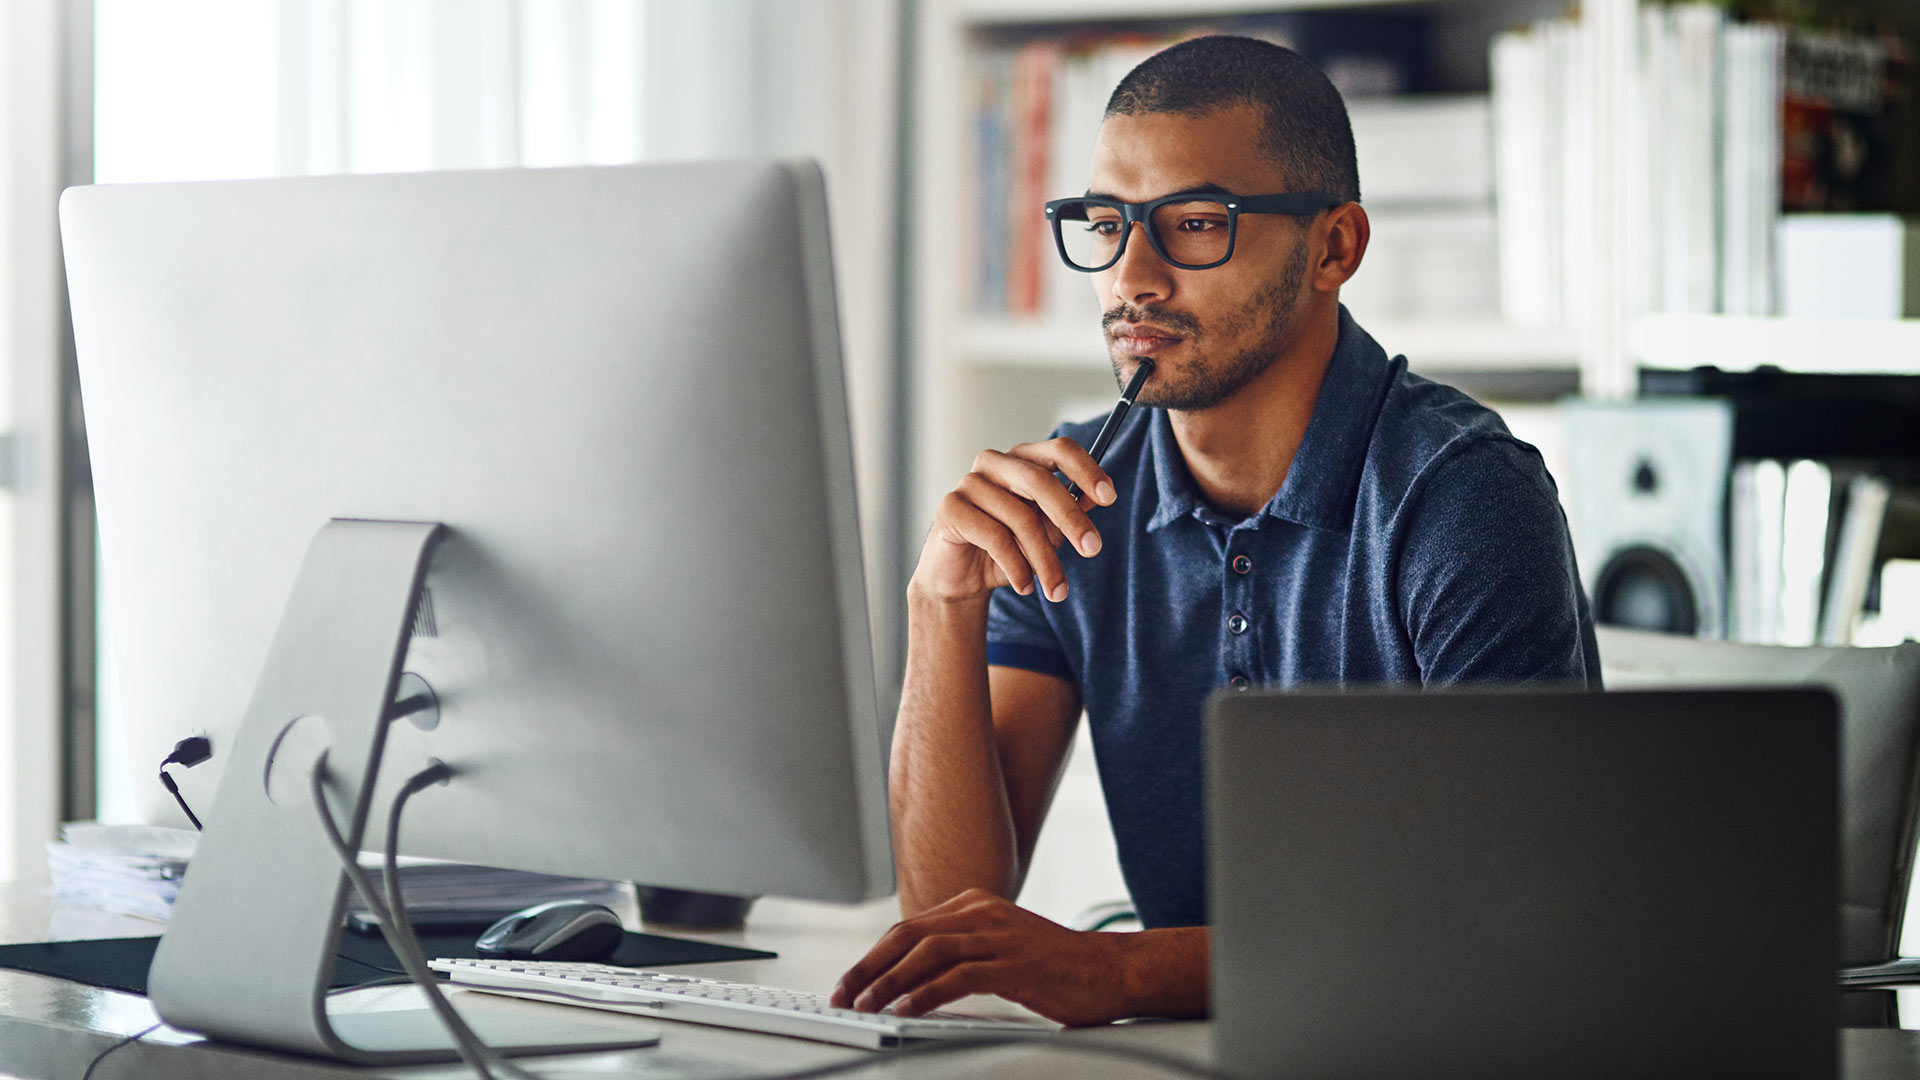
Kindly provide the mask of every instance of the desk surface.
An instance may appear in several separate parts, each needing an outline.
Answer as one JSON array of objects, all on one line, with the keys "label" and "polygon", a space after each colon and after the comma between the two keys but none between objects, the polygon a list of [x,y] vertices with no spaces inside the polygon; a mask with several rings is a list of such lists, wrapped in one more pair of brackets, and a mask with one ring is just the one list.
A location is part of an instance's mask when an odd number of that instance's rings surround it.
[{"label": "desk surface", "polygon": [[[77,1080],[95,1054],[157,1020],[146,998],[0,968],[0,1079]],[[660,1029],[662,1042],[645,1050],[527,1060],[537,1074],[554,1080],[609,1080],[616,1077],[747,1077],[878,1054],[819,1043],[648,1018],[637,1021]],[[690,966],[683,970],[719,977],[823,992],[897,916],[891,900],[853,908],[764,899],[755,907],[744,932],[708,935],[714,940],[775,950],[779,959]],[[198,1080],[312,1080],[340,1077],[428,1078],[466,1075],[460,1065],[360,1070],[306,1059],[211,1045],[165,1027],[140,1043],[116,1051],[96,1073],[95,1080],[191,1078]],[[1081,1077],[1114,1080],[1173,1076],[1143,1063],[1018,1046],[877,1064],[854,1077]],[[83,910],[52,910],[44,894],[30,885],[0,885],[0,943],[153,934],[156,924]],[[1842,1076],[1849,1080],[1920,1080],[1920,1031],[1847,1031],[1842,1034]],[[1209,1025],[1202,1023],[1144,1023],[1065,1033],[1062,1038],[1144,1046],[1199,1063],[1210,1059]],[[359,1008],[402,1008],[418,1003],[411,988],[386,988],[348,996]],[[515,1001],[510,1006],[542,1011],[566,1007]]]},{"label": "desk surface", "polygon": [[[146,998],[0,968],[0,1078],[77,1080],[95,1054],[158,1020]],[[882,1055],[828,1044],[643,1017],[632,1022],[658,1030],[662,1038],[657,1048],[521,1061],[551,1080],[609,1080],[616,1077],[745,1077]],[[891,899],[855,908],[766,899],[756,904],[745,931],[694,936],[777,951],[778,959],[687,966],[675,969],[721,978],[824,992],[898,916]],[[300,1058],[208,1044],[195,1036],[164,1028],[139,1043],[116,1051],[97,1071],[94,1080],[193,1078],[197,1080],[316,1080],[334,1077],[448,1077],[468,1075],[460,1065],[361,1070]],[[1111,1080],[1172,1075],[1148,1066],[1107,1057],[1010,1047],[877,1064],[854,1077],[1083,1077]],[[155,934],[158,924],[81,909],[52,909],[44,893],[27,884],[0,885],[0,943]],[[1208,1026],[1202,1023],[1145,1023],[1067,1034],[1068,1038],[1137,1044],[1199,1062],[1209,1057]],[[366,1010],[417,1006],[417,990],[400,986],[344,995],[341,1000]],[[546,1011],[567,1007],[489,997],[488,1005]],[[613,1023],[623,1020],[614,1013],[595,1013]]]}]

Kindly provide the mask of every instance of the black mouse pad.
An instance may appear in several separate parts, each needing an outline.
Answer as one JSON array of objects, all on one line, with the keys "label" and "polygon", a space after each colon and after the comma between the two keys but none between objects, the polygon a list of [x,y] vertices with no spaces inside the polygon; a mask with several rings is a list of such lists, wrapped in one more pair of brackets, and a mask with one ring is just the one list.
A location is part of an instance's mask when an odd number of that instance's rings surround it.
[{"label": "black mouse pad", "polygon": [[[0,966],[145,996],[149,969],[160,938],[139,937],[0,945]],[[687,939],[629,932],[607,962],[623,966],[646,967],[773,958],[775,953]],[[331,987],[344,988],[394,977],[399,972],[399,962],[381,937],[342,933]],[[476,957],[474,936],[425,934],[419,939],[427,957]]]}]

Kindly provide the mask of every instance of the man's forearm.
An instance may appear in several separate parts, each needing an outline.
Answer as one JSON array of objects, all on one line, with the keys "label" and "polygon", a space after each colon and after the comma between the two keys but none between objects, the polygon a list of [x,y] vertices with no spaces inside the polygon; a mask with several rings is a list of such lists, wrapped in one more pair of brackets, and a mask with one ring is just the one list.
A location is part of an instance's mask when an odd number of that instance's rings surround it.
[{"label": "man's forearm", "polygon": [[948,602],[919,595],[910,587],[907,669],[890,764],[890,794],[896,867],[902,912],[910,916],[975,886],[1010,897],[1018,876],[1015,831],[994,736],[985,657],[986,601]]}]

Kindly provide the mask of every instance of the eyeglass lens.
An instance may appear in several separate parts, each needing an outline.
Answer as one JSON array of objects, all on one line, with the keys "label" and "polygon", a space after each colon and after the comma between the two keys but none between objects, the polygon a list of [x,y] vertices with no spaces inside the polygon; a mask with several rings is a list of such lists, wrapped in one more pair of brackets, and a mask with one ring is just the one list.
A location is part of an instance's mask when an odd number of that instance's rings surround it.
[{"label": "eyeglass lens", "polygon": [[[1150,216],[1150,225],[1166,257],[1174,263],[1195,266],[1219,262],[1228,255],[1232,232],[1229,211],[1220,201],[1195,200],[1169,203],[1156,207]],[[1101,268],[1114,260],[1125,230],[1120,209],[1095,203],[1083,203],[1065,208],[1058,223],[1065,253],[1074,266],[1088,270]]]}]

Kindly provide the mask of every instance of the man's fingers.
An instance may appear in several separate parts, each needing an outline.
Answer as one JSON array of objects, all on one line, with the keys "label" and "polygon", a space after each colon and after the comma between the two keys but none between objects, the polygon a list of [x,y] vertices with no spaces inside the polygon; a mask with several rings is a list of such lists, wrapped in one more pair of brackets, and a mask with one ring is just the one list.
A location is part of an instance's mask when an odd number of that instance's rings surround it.
[{"label": "man's fingers", "polygon": [[1080,554],[1090,557],[1100,551],[1101,541],[1097,530],[1079,503],[1072,498],[1047,461],[1022,456],[1030,447],[1017,447],[1010,453],[984,452],[976,459],[974,473],[1034,504]]},{"label": "man's fingers", "polygon": [[1067,481],[1080,487],[1085,497],[1091,496],[1093,504],[1108,505],[1115,501],[1116,493],[1110,476],[1094,460],[1080,444],[1069,438],[1061,437],[1038,443],[1018,445],[1010,449],[1009,454],[1035,461],[1066,477]]},{"label": "man's fingers", "polygon": [[894,1013],[901,1016],[921,1016],[967,996],[982,993],[997,993],[1004,989],[999,983],[1010,969],[999,960],[971,960],[958,963],[905,995],[898,1002]]},{"label": "man's fingers", "polygon": [[979,889],[968,889],[918,916],[895,923],[842,978],[830,996],[834,1007],[846,1007],[877,978],[894,967],[925,938],[935,934],[964,934],[978,923],[978,917],[970,910],[991,894]]},{"label": "man's fingers", "polygon": [[867,954],[843,975],[830,997],[830,1003],[835,1007],[847,1007],[878,978],[892,968],[931,931],[927,914],[916,918],[895,923],[870,949]]},{"label": "man's fingers", "polygon": [[997,567],[1009,585],[1022,595],[1031,594],[1035,581],[1033,569],[1024,556],[1017,538],[1004,524],[982,510],[956,490],[945,496],[941,513],[951,531],[959,541],[984,551]]},{"label": "man's fingers", "polygon": [[1059,600],[1065,585],[1065,574],[1049,537],[1045,519],[1026,501],[978,473],[972,473],[963,480],[958,491],[988,516],[1010,531],[1018,545],[1025,564],[1037,578],[1049,599]]},{"label": "man's fingers", "polygon": [[878,1011],[900,998],[916,991],[956,965],[993,955],[994,946],[991,940],[982,935],[965,933],[936,933],[920,939],[896,964],[873,980],[866,988],[854,997],[852,1007],[862,1011]]}]

